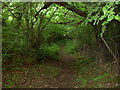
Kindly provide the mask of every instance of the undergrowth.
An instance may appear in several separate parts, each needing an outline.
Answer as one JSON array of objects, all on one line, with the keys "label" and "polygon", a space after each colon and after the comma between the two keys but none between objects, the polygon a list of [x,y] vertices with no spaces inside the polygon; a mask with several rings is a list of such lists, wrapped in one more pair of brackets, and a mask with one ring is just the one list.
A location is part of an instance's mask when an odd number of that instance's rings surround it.
[{"label": "undergrowth", "polygon": [[[59,68],[48,65],[44,64],[40,64],[42,65],[36,65],[32,66],[32,69],[40,69],[41,71],[39,73],[45,75],[49,77],[55,77],[60,71],[60,69]],[[37,74],[38,72],[32,71]]]},{"label": "undergrowth", "polygon": [[117,82],[118,80],[117,73],[111,69],[112,67],[109,62],[109,65],[108,63],[100,64],[98,65],[95,61],[89,60],[89,63],[87,59],[83,59],[81,60],[76,61],[73,63],[73,67],[77,74],[75,75],[77,75],[77,79],[75,80],[78,84],[78,87],[82,88],[86,88],[84,87],[89,88],[113,88],[118,86],[118,82]]}]

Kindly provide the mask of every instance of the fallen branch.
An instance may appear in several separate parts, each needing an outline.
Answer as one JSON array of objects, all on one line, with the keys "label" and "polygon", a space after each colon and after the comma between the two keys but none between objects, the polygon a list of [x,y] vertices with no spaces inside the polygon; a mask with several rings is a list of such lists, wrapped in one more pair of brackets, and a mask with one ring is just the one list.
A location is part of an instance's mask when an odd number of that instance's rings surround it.
[{"label": "fallen branch", "polygon": [[104,43],[110,52],[113,56],[115,60],[116,68],[120,67],[119,66],[119,62],[117,58],[113,52],[110,48],[107,43],[103,37],[101,37]]},{"label": "fallen branch", "polygon": [[116,61],[117,59],[117,58],[113,52],[110,48],[107,43],[103,37],[101,37],[106,46],[113,56]]}]

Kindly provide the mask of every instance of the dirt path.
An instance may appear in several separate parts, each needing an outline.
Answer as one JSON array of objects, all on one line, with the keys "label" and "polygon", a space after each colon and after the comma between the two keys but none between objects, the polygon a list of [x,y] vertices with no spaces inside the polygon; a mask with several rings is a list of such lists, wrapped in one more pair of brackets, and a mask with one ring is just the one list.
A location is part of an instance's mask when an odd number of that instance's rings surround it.
[{"label": "dirt path", "polygon": [[60,65],[56,66],[61,69],[61,72],[59,73],[58,74],[54,79],[54,80],[48,85],[53,87],[56,88],[73,88],[75,85],[75,74],[70,64],[64,63],[66,62],[61,62]]},{"label": "dirt path", "polygon": [[54,79],[49,85],[50,86],[51,86],[55,88],[71,88],[75,87],[75,82],[76,84],[75,79],[75,73],[71,65],[73,60],[74,60],[74,57],[73,57],[67,53],[65,52],[64,47],[63,45],[60,49],[62,49],[60,51],[61,61],[55,64],[52,65],[54,66],[61,69],[61,73],[60,71],[58,74]]},{"label": "dirt path", "polygon": [[[7,86],[6,85],[11,83],[11,87],[10,85],[8,86],[7,87],[20,88],[74,88],[76,84],[75,81],[75,73],[73,69],[71,64],[73,60],[73,57],[65,52],[64,49],[64,47],[61,47],[60,53],[61,57],[62,60],[59,62],[48,61],[45,63],[43,64],[46,65],[42,67],[38,67],[41,65],[37,64],[37,68],[33,68],[36,64],[32,66],[31,65],[27,67],[28,66],[24,66],[20,67],[23,69],[17,70],[12,70],[4,72],[3,83],[4,83],[3,87],[5,87]],[[11,79],[11,82],[8,82],[8,79]],[[57,72],[57,74],[54,75],[54,73],[55,73]],[[61,71],[58,72],[58,70],[59,70]],[[10,77],[6,76],[9,75]],[[53,70],[56,69],[56,71]],[[53,75],[55,76],[52,76]]]},{"label": "dirt path", "polygon": [[[109,72],[108,67],[108,65],[107,64],[101,65],[97,65],[93,63],[91,65],[91,63],[86,65],[87,68],[80,69],[80,71],[76,72],[75,71],[73,68],[72,63],[75,59],[75,57],[65,52],[64,46],[62,46],[60,52],[61,60],[58,62],[52,61],[54,60],[49,60],[45,62],[40,64],[36,63],[25,65],[20,66],[22,67],[14,66],[14,64],[12,68],[12,63],[7,64],[6,70],[3,70],[2,77],[3,88],[81,88],[79,87],[83,88],[87,87],[94,88],[98,87],[101,88],[101,86],[107,88],[116,87],[114,86],[118,85],[116,74],[117,76],[117,74],[110,70]],[[101,77],[103,78],[99,79],[97,79]],[[79,72],[79,76],[78,74]],[[114,82],[111,82],[112,81]]]}]

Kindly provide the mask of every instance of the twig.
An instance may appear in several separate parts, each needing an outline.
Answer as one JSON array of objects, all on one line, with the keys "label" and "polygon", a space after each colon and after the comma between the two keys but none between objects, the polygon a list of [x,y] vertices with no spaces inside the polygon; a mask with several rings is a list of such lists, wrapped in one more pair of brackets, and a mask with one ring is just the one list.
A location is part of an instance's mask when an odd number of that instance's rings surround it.
[{"label": "twig", "polygon": [[[18,17],[14,15],[10,9],[7,10],[16,18],[18,18]],[[5,5],[3,6],[9,7],[3,2],[1,2]]]},{"label": "twig", "polygon": [[53,2],[48,2],[43,6],[45,7],[40,8],[40,10],[36,13],[34,17],[35,17],[35,21],[33,23],[31,27],[33,27],[36,22],[37,22],[38,18],[37,17],[43,8],[44,9],[45,9],[49,7]]},{"label": "twig", "polygon": [[117,59],[117,58],[110,48],[107,43],[103,37],[101,37],[106,46],[113,56],[116,61]]},{"label": "twig", "polygon": [[9,8],[8,5],[7,5],[3,2],[1,2],[5,5],[4,6],[8,7],[8,10],[13,16],[14,17],[18,20],[18,22],[22,28],[22,24],[20,22],[18,17],[13,13],[12,12]]},{"label": "twig", "polygon": [[65,12],[64,17],[66,16],[69,11],[69,10]]},{"label": "twig", "polygon": [[51,16],[48,21],[42,28],[40,31],[42,32],[46,26],[50,21],[54,14],[58,8],[58,6]]},{"label": "twig", "polygon": [[116,68],[119,67],[119,62],[117,58],[113,52],[110,48],[107,43],[103,37],[101,37],[106,46],[113,56],[115,60],[116,65],[117,63]]}]

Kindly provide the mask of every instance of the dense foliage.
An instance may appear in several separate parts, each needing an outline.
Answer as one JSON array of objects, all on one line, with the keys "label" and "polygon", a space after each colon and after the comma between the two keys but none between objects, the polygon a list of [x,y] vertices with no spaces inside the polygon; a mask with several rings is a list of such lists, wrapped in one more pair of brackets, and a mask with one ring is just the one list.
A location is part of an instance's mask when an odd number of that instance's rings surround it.
[{"label": "dense foliage", "polygon": [[[11,2],[2,2],[2,35],[3,39],[2,42],[2,46],[3,68],[7,64],[11,64],[11,66],[16,67],[29,64],[34,64],[49,61],[51,60],[60,62],[61,61],[69,62],[74,61],[72,65],[76,68],[79,73],[82,72],[84,73],[88,71],[89,73],[89,69],[87,66],[91,67],[92,69],[99,64],[104,63],[112,63],[110,67],[115,69],[113,70],[119,69],[120,47],[120,27],[119,29],[120,21],[120,2]],[[83,78],[77,78],[77,82],[83,83],[80,87],[86,87],[86,83],[92,80],[85,77]],[[92,78],[94,83],[107,76],[110,77],[109,73],[104,73]],[[95,87],[103,87],[99,85]],[[98,73],[97,71],[94,73]],[[112,86],[115,87],[115,85]]]}]

